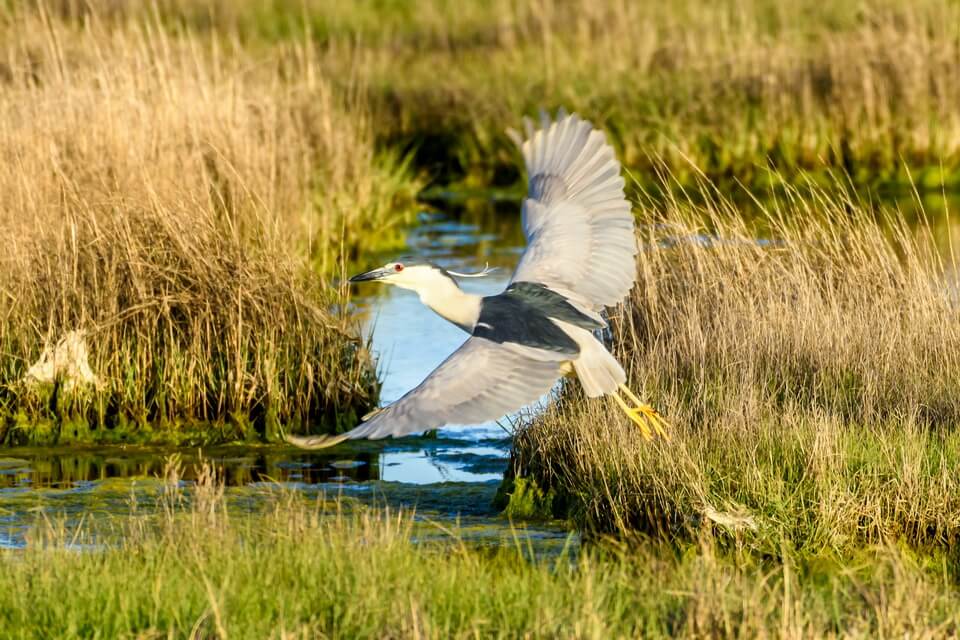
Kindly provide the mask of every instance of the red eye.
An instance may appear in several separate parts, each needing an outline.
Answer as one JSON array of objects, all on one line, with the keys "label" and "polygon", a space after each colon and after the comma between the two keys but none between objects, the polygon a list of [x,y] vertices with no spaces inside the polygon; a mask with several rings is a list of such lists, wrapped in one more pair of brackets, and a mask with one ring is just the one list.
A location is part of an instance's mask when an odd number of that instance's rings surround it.
[{"label": "red eye", "polygon": [[395,271],[398,272],[402,271],[404,268],[402,264],[397,263],[395,266]]}]

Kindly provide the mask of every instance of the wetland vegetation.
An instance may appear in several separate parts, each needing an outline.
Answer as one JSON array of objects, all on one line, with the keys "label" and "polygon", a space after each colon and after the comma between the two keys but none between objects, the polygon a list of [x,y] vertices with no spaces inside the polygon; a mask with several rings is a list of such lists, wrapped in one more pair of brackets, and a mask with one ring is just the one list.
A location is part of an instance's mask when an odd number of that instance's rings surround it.
[{"label": "wetland vegetation", "polygon": [[719,537],[707,527],[687,546],[640,539],[590,548],[578,554],[572,546],[542,558],[521,542],[508,541],[492,548],[474,545],[459,528],[417,520],[412,514],[278,492],[264,508],[242,514],[225,509],[222,488],[207,470],[189,491],[178,487],[175,473],[156,483],[157,506],[117,522],[89,520],[79,527],[66,527],[54,519],[38,519],[27,550],[4,558],[0,578],[0,626],[12,638],[83,637],[177,637],[298,638],[302,637],[539,638],[827,636],[884,637],[945,637],[957,630],[960,598],[955,589],[955,563],[944,552],[923,556],[899,545],[877,544],[844,559],[828,553],[795,557],[787,540],[767,558]]},{"label": "wetland vegetation", "polygon": [[[272,442],[281,431],[335,431],[350,427],[379,400],[376,362],[358,331],[343,276],[360,257],[403,247],[421,200],[474,191],[507,199],[521,194],[518,160],[503,130],[542,107],[574,109],[607,130],[627,170],[639,228],[638,284],[624,306],[612,311],[612,343],[637,390],[670,418],[672,439],[647,444],[610,404],[586,402],[572,385],[518,431],[499,504],[511,518],[560,518],[584,536],[586,546],[544,556],[521,543],[486,546],[470,540],[456,523],[293,491],[231,509],[211,471],[150,482],[151,505],[69,522],[40,510],[22,548],[0,551],[0,630],[16,637],[124,636],[287,637],[758,637],[946,637],[960,635],[960,328],[951,212],[922,206],[960,184],[960,6],[948,1],[633,3],[616,0],[374,1],[0,1],[0,229],[9,242],[0,267],[0,443],[28,444]],[[64,370],[51,364],[60,343],[71,356]],[[0,520],[21,509],[0,496]],[[905,195],[911,214],[884,197]]]},{"label": "wetland vegetation", "polygon": [[911,228],[895,213],[882,226],[853,199],[833,200],[818,190],[790,189],[786,200],[763,211],[763,237],[745,226],[734,205],[717,194],[703,206],[676,199],[649,215],[658,221],[641,233],[640,282],[616,323],[617,346],[635,387],[672,419],[672,440],[648,444],[609,407],[581,401],[574,388],[520,432],[514,443],[515,472],[567,508],[582,528],[602,532],[645,531],[654,534],[690,536],[705,524],[737,529],[739,541],[770,553],[785,538],[798,548],[840,551],[887,539],[953,547],[960,524],[957,481],[960,361],[960,335],[952,268],[935,250],[929,227]]},{"label": "wetland vegetation", "polygon": [[[347,427],[377,403],[375,366],[345,312],[346,293],[334,281],[344,259],[372,237],[387,244],[410,213],[415,182],[398,156],[374,149],[370,118],[360,101],[333,92],[305,45],[264,59],[247,57],[242,50],[221,51],[216,43],[169,35],[147,20],[125,25],[73,24],[56,17],[41,3],[38,10],[12,10],[0,23],[5,50],[0,98],[3,200],[0,223],[9,242],[0,277],[7,302],[1,324],[0,406],[5,418],[0,440],[10,442],[157,440],[175,442],[275,438],[281,423],[286,429]],[[81,334],[92,378],[80,382],[61,364],[40,384],[30,378],[30,367],[73,332]]]},{"label": "wetland vegetation", "polygon": [[[470,3],[367,2],[349,6],[328,0],[258,3],[182,0],[91,3],[12,1],[2,7],[3,145],[5,152],[3,229],[18,240],[0,275],[9,303],[0,331],[5,356],[0,378],[3,442],[273,440],[280,429],[339,431],[376,404],[376,370],[345,313],[347,294],[334,283],[359,252],[401,246],[421,187],[502,188],[513,194],[520,183],[516,157],[503,131],[540,107],[558,105],[583,111],[608,131],[638,190],[656,188],[660,171],[689,186],[702,174],[722,184],[807,180],[836,169],[861,186],[898,185],[911,173],[915,186],[934,187],[955,181],[957,126],[960,9],[947,1],[842,3],[673,3],[669,8],[640,3],[566,1]],[[74,331],[81,332],[96,382],[83,390],[26,384],[29,367]]]},{"label": "wetland vegetation", "polygon": [[[769,165],[792,177],[802,171],[822,174],[825,165],[842,168],[863,184],[907,183],[905,163],[913,170],[913,180],[935,188],[943,179],[957,184],[960,81],[959,7],[948,0],[840,2],[747,0],[707,3],[691,0],[667,3],[610,0],[495,0],[488,2],[377,0],[350,4],[332,0],[274,0],[264,3],[237,3],[224,0],[111,1],[111,19],[125,21],[154,6],[166,26],[198,33],[224,33],[250,47],[269,49],[281,42],[313,41],[324,67],[339,85],[363,85],[376,118],[376,137],[385,145],[415,150],[418,162],[443,183],[458,182],[464,187],[519,186],[516,160],[504,132],[524,115],[560,105],[587,114],[610,134],[622,160],[642,182],[661,161],[682,181],[696,178],[691,164],[714,179],[764,183]],[[89,11],[83,2],[60,0],[62,13],[81,21]]]}]

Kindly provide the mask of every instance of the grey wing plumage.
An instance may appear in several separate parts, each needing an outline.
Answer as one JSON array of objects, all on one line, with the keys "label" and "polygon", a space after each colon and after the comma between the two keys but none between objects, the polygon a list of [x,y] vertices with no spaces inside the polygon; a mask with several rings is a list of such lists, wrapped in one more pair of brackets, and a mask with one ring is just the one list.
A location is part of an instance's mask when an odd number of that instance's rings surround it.
[{"label": "grey wing plumage", "polygon": [[555,122],[544,118],[538,131],[527,121],[527,140],[519,142],[528,172],[528,193],[523,205],[523,225],[527,241],[527,247],[513,275],[512,282],[527,281],[541,283],[594,311],[617,304],[627,295],[635,280],[637,245],[631,208],[625,197],[619,163],[603,133],[575,114],[564,116],[561,112]]},{"label": "grey wing plumage", "polygon": [[353,430],[339,436],[287,437],[288,441],[301,447],[314,448],[330,446],[346,439],[395,437],[436,428],[449,423],[473,424],[499,418],[537,400],[550,390],[560,375],[560,362],[568,356],[514,344],[501,344],[472,336],[432,372],[421,384]]}]

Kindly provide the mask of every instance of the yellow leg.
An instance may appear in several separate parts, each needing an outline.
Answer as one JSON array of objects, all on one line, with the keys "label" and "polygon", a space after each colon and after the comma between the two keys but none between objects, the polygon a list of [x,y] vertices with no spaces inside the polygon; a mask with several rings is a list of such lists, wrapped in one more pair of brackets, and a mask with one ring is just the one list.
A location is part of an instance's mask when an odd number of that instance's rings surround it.
[{"label": "yellow leg", "polygon": [[653,435],[646,421],[641,415],[638,409],[629,407],[616,392],[611,396],[628,417],[639,427],[644,438],[649,441],[653,439]]},{"label": "yellow leg", "polygon": [[665,429],[669,425],[652,406],[642,401],[624,384],[620,384],[618,388],[636,405],[635,410],[644,416],[642,417],[651,424],[658,435],[668,440],[670,439]]},{"label": "yellow leg", "polygon": [[620,384],[619,389],[637,406],[641,406],[646,404],[636,396],[629,387],[624,384]]}]

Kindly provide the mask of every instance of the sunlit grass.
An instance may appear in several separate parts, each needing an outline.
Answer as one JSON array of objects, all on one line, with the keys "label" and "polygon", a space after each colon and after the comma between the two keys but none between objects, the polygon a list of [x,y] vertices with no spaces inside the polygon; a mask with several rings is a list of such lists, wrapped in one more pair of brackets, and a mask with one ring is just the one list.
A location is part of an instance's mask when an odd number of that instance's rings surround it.
[{"label": "sunlit grass", "polygon": [[[766,0],[662,3],[579,0],[499,0],[474,4],[445,0],[342,3],[335,0],[274,0],[269,3],[238,3],[219,0],[167,0],[156,4],[168,27],[215,32],[264,48],[291,41],[315,41],[325,65],[337,78],[360,79],[369,89],[377,120],[376,135],[383,142],[417,149],[419,161],[445,179],[461,179],[470,186],[515,180],[514,159],[503,129],[517,125],[520,115],[563,106],[598,122],[609,132],[623,159],[645,181],[658,162],[666,162],[677,179],[694,181],[687,158],[713,178],[763,183],[768,164],[789,176],[827,166],[844,168],[860,183],[906,183],[905,162],[924,186],[936,187],[942,179],[956,184],[960,146],[958,61],[960,9],[949,0],[834,2]],[[153,3],[116,3],[112,14],[143,15]],[[86,13],[82,6],[65,3],[76,17]]]},{"label": "sunlit grass", "polygon": [[[228,512],[221,488],[207,472],[193,490],[157,482],[160,506],[66,528],[55,514],[40,514],[25,549],[0,554],[0,633],[14,637],[759,637],[946,637],[960,633],[957,536],[960,525],[960,331],[953,264],[942,262],[923,223],[911,229],[896,212],[883,221],[828,176],[828,190],[778,187],[749,225],[741,209],[701,180],[701,171],[724,182],[796,181],[802,170],[839,167],[860,184],[902,180],[909,164],[921,188],[955,178],[958,154],[958,7],[946,1],[652,3],[500,0],[494,3],[176,0],[98,2],[5,2],[0,9],[0,191],[0,229],[8,240],[0,271],[5,313],[0,318],[0,440],[270,440],[278,429],[349,427],[376,399],[370,356],[353,335],[345,291],[334,283],[348,261],[399,244],[419,185],[413,169],[480,188],[514,183],[516,160],[502,130],[541,107],[565,106],[604,126],[642,190],[665,165],[672,182],[640,202],[639,286],[613,319],[615,349],[628,366],[632,385],[671,420],[671,440],[649,443],[610,406],[568,393],[518,436],[512,470],[528,493],[508,514],[562,514],[582,529],[589,543],[579,554],[541,558],[522,545],[478,549],[456,528],[444,531],[407,514],[281,495],[262,513]],[[98,385],[70,397],[61,386],[36,391],[21,379],[43,348],[74,328],[85,332]]]},{"label": "sunlit grass", "polygon": [[[167,440],[172,442],[272,438],[282,422],[288,430],[348,428],[376,402],[377,385],[372,361],[347,314],[347,292],[337,283],[345,264],[359,249],[400,243],[417,184],[399,155],[374,148],[371,117],[362,97],[335,91],[309,46],[293,46],[257,57],[217,39],[165,33],[149,15],[127,21],[68,21],[42,3],[2,13],[0,28],[4,49],[0,72],[0,150],[6,160],[0,172],[0,227],[7,242],[0,270],[6,312],[0,320],[0,413],[0,442]],[[67,394],[68,383],[36,388],[23,381],[27,368],[71,330],[83,332],[97,383]]]},{"label": "sunlit grass", "polygon": [[757,224],[743,223],[735,207],[705,184],[697,205],[679,194],[662,207],[643,201],[638,287],[613,319],[615,350],[626,364],[632,385],[665,414],[672,424],[670,441],[645,442],[612,404],[584,400],[573,390],[516,438],[516,473],[535,481],[588,530],[623,532],[641,530],[659,535],[692,537],[704,527],[715,527],[761,555],[775,554],[784,542],[810,553],[850,553],[865,544],[905,541],[918,547],[955,549],[960,523],[958,474],[960,407],[955,391],[960,380],[960,320],[951,282],[952,264],[935,251],[927,226],[911,229],[895,211],[879,221],[852,195],[829,195],[817,189],[788,190],[786,198],[769,203]]},{"label": "sunlit grass", "polygon": [[[652,182],[653,168],[665,165],[679,182],[696,182],[697,169],[717,178],[766,182],[770,163],[792,180],[798,171],[840,166],[858,183],[902,178],[904,164],[918,167],[917,182],[935,186],[955,170],[958,90],[956,7],[940,0],[901,5],[880,0],[832,5],[770,2],[653,4],[507,1],[464,6],[446,1],[348,4],[327,1],[230,3],[213,0],[167,0],[155,3],[7,3],[0,16],[5,45],[0,73],[4,85],[2,141],[7,154],[3,230],[19,240],[8,258],[4,283],[12,310],[0,332],[6,354],[3,401],[14,425],[46,420],[42,438],[104,439],[73,424],[122,427],[164,422],[183,432],[189,424],[210,420],[234,423],[218,439],[265,435],[282,422],[352,423],[373,401],[373,378],[343,316],[343,292],[311,277],[307,263],[326,278],[341,274],[344,262],[401,243],[420,181],[412,178],[412,161],[432,179],[462,178],[474,187],[513,183],[517,161],[502,132],[522,114],[560,105],[579,111],[605,128],[640,185]],[[58,426],[64,397],[32,396],[17,384],[28,365],[71,328],[87,331],[95,370],[106,383],[71,409],[81,419]],[[856,377],[834,382],[857,388]]]}]

